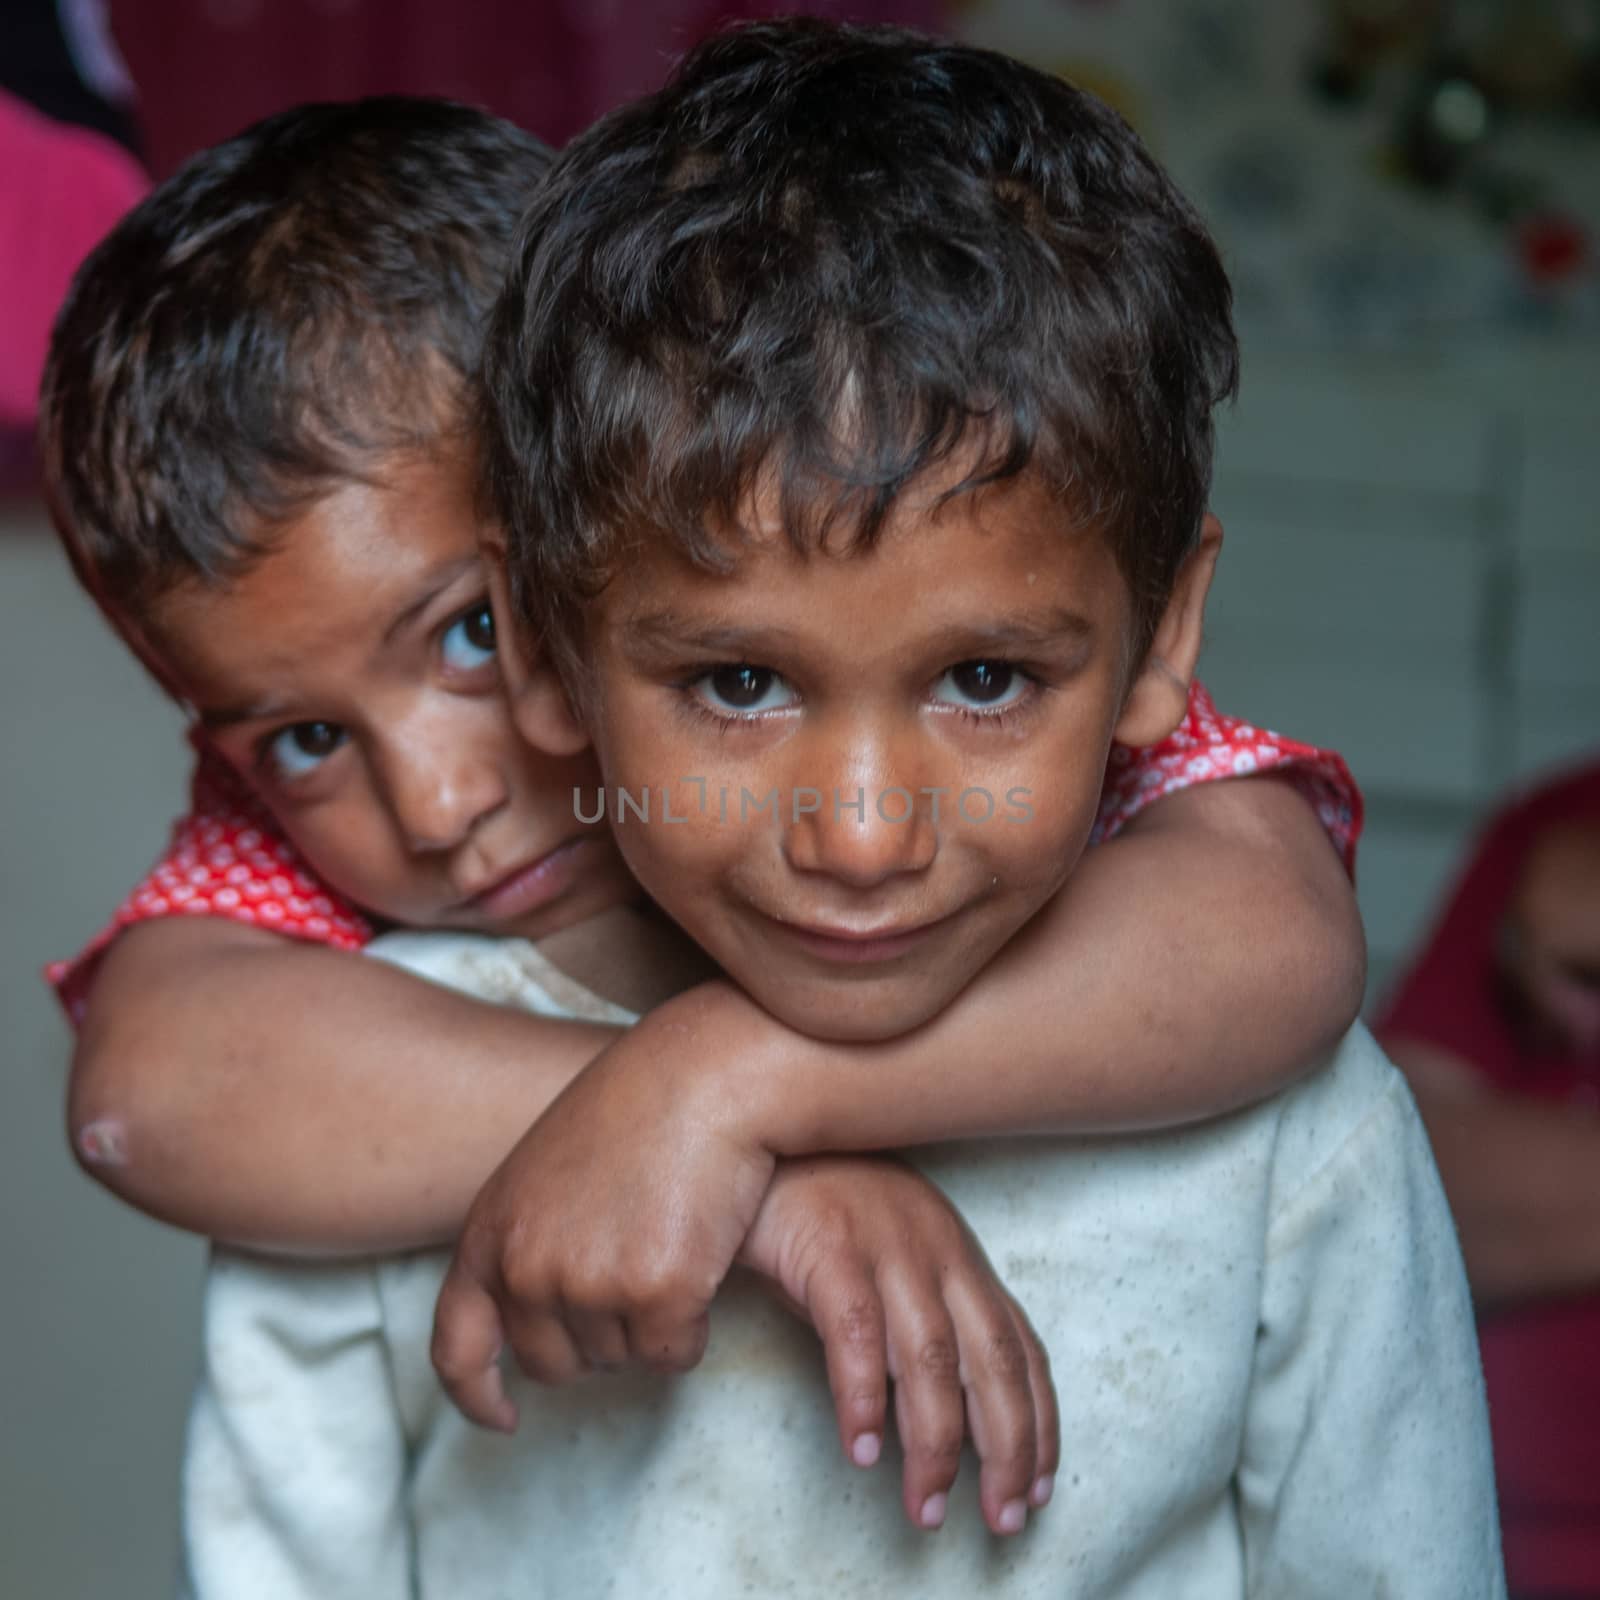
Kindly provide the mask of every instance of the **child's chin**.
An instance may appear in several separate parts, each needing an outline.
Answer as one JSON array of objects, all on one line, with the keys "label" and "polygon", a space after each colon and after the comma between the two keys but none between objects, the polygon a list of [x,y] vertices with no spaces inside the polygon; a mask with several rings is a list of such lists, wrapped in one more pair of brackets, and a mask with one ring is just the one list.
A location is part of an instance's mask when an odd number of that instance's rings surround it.
[{"label": "child's chin", "polygon": [[944,987],[889,978],[797,984],[780,979],[774,983],[759,981],[745,986],[758,1002],[788,1027],[813,1039],[842,1044],[869,1044],[897,1038],[929,1022],[951,1003],[957,991],[944,992]]}]

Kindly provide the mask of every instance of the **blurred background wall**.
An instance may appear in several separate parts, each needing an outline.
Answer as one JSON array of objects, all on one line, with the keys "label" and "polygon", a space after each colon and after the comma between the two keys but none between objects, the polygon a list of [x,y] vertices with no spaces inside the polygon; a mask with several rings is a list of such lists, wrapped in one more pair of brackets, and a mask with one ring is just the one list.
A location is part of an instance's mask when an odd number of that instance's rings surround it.
[{"label": "blurred background wall", "polygon": [[[1352,0],[908,0],[875,13],[956,31],[1074,76],[1124,109],[1209,215],[1234,272],[1247,359],[1240,405],[1224,422],[1215,502],[1228,530],[1203,672],[1225,708],[1344,751],[1370,801],[1360,880],[1377,992],[1420,933],[1474,821],[1505,788],[1599,745],[1600,372],[1600,3]],[[201,1246],[121,1210],[76,1174],[61,1134],[67,1035],[36,969],[82,943],[156,851],[184,796],[178,721],[74,590],[23,470],[0,507],[0,991],[7,1020],[0,1147],[0,1597],[153,1600],[174,1593],[174,1472],[195,1344]],[[618,1],[129,0],[109,17],[139,96],[133,115],[145,158],[160,175],[194,148],[292,100],[387,90],[437,91],[487,103],[557,141],[623,95],[652,86],[673,51],[730,15],[792,8]],[[0,16],[0,78],[20,39],[21,4]],[[871,5],[811,8],[862,17]]]}]

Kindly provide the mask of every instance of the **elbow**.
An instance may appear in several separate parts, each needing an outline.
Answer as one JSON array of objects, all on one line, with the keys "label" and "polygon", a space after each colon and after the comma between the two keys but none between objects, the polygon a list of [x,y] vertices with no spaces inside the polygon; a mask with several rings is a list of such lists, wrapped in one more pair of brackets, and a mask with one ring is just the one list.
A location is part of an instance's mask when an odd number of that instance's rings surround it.
[{"label": "elbow", "polygon": [[75,1052],[69,1080],[66,1109],[66,1129],[72,1156],[84,1174],[125,1199],[136,1138],[139,1108],[133,1086],[121,1068],[121,1058],[111,1042],[87,1028]]},{"label": "elbow", "polygon": [[1342,906],[1334,911],[1328,922],[1329,949],[1327,959],[1328,1009],[1335,1043],[1358,1020],[1365,997],[1368,977],[1368,950],[1363,922],[1354,895],[1352,891],[1344,896]]},{"label": "elbow", "polygon": [[1307,1061],[1324,1059],[1358,1020],[1365,995],[1368,972],[1368,954],[1364,928],[1353,891],[1345,879],[1335,886],[1307,886],[1290,912],[1291,928],[1280,948],[1299,952],[1293,991],[1298,995],[1306,1030]]}]

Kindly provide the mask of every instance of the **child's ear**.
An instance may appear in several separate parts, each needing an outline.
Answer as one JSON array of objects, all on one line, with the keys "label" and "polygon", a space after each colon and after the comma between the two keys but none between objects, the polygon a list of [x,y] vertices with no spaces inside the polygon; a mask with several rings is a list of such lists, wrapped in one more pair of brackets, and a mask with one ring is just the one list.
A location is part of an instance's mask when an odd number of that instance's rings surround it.
[{"label": "child's ear", "polygon": [[487,571],[501,677],[514,723],[521,736],[535,748],[553,757],[575,756],[590,745],[589,733],[576,715],[557,671],[511,604],[505,566],[505,545],[498,533],[485,532],[479,544]]},{"label": "child's ear", "polygon": [[1179,726],[1186,714],[1189,691],[1202,646],[1205,605],[1224,534],[1219,520],[1208,512],[1203,518],[1199,542],[1182,567],[1147,654],[1132,683],[1113,736],[1117,742],[1131,746],[1147,746],[1161,742]]}]

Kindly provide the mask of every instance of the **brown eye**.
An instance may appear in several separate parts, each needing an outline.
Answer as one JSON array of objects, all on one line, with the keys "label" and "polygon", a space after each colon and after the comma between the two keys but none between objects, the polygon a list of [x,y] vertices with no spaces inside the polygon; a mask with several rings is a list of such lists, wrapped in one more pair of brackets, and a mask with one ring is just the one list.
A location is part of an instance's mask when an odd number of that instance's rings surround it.
[{"label": "brown eye", "polygon": [[290,735],[297,749],[303,754],[314,759],[324,758],[340,745],[343,739],[343,731],[333,724],[318,721],[296,725],[290,730]]},{"label": "brown eye", "polygon": [[495,632],[492,612],[487,602],[459,615],[442,637],[440,648],[446,666],[457,672],[475,672],[493,661],[495,654]]},{"label": "brown eye", "polygon": [[266,748],[267,760],[280,777],[291,780],[308,774],[342,746],[348,734],[340,725],[322,721],[308,721],[286,727],[271,737]]},{"label": "brown eye", "polygon": [[465,619],[465,633],[468,640],[479,648],[485,651],[493,651],[496,642],[492,610],[485,604]]},{"label": "brown eye", "polygon": [[773,669],[746,663],[722,664],[708,670],[695,681],[694,689],[701,701],[715,713],[728,718],[786,709],[797,704],[799,697],[780,673]]},{"label": "brown eye", "polygon": [[1020,702],[1026,694],[1030,680],[1027,673],[1013,663],[1002,660],[975,659],[959,663],[946,671],[937,685],[934,696],[937,701],[972,713],[997,713]]},{"label": "brown eye", "polygon": [[1007,663],[976,660],[960,664],[951,670],[949,675],[952,686],[964,697],[976,703],[991,703],[1004,697],[1009,690],[1015,675],[1014,669]]},{"label": "brown eye", "polygon": [[770,691],[776,675],[767,669],[743,665],[718,668],[710,674],[710,688],[730,708],[744,710],[755,708]]}]

